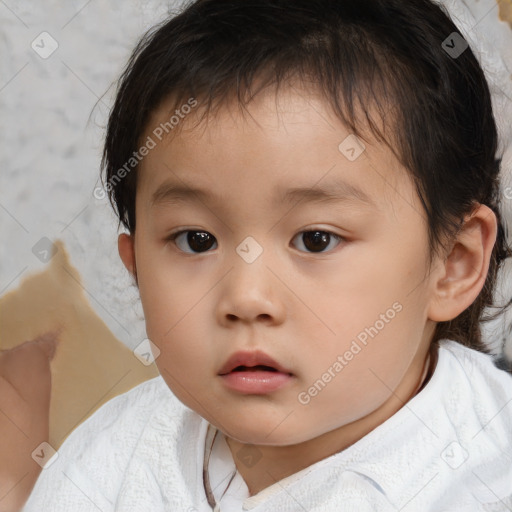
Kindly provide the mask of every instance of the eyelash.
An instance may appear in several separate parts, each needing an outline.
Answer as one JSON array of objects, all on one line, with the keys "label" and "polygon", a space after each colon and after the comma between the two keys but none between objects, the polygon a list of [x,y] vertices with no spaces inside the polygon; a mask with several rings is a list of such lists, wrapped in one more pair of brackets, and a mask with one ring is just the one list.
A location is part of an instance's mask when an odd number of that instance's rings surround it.
[{"label": "eyelash", "polygon": [[[296,238],[297,236],[305,233],[318,232],[326,234],[334,238],[339,242],[336,247],[342,242],[347,240],[340,235],[324,229],[317,229],[313,228],[313,229],[304,230],[299,232],[294,236],[292,240]],[[176,238],[180,235],[188,232],[207,233],[212,236],[209,232],[201,230],[191,229],[182,230],[172,233],[167,237],[166,236],[165,241],[175,243]],[[321,252],[306,251],[307,254],[324,254],[332,251],[333,249],[329,251],[319,251]],[[177,248],[182,252],[193,255],[197,254],[203,254],[209,251],[199,252],[189,252],[183,251]]]}]

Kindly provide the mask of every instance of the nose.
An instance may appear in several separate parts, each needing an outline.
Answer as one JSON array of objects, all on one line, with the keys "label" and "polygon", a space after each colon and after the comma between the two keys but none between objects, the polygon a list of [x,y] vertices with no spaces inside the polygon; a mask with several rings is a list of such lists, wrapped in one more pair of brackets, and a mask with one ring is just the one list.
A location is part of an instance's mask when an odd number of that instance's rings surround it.
[{"label": "nose", "polygon": [[239,322],[246,323],[261,322],[274,325],[283,323],[285,315],[285,309],[286,289],[280,280],[275,276],[276,271],[268,267],[262,256],[252,263],[248,263],[236,255],[233,267],[222,282],[221,288],[219,289],[220,297],[217,308],[218,320],[221,325],[229,326]]}]

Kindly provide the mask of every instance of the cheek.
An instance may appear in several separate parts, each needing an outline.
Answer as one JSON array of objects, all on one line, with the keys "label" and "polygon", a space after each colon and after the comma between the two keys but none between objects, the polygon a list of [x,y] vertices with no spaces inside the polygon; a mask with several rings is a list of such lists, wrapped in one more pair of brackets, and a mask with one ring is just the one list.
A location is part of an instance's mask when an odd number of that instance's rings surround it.
[{"label": "cheek", "polygon": [[369,414],[378,408],[392,396],[392,390],[398,386],[408,368],[414,354],[413,343],[405,347],[395,341],[400,333],[400,321],[395,317],[395,325],[391,323],[377,334],[369,334],[363,330],[366,335],[365,344],[356,338],[347,337],[342,343],[331,345],[321,352],[311,353],[309,359],[310,369],[304,379],[297,398],[299,404],[309,403],[299,406],[306,421],[310,422],[311,426],[321,425],[318,435],[323,432],[357,420]]},{"label": "cheek", "polygon": [[325,334],[317,338],[318,342],[302,345],[306,356],[303,360],[308,361],[308,368],[300,390],[307,393],[311,400],[307,407],[313,417],[323,416],[325,425],[332,421],[333,429],[340,420],[340,414],[344,415],[343,422],[349,423],[370,413],[384,403],[392,394],[391,390],[396,388],[409,368],[421,339],[421,333],[417,327],[423,323],[423,291],[420,286],[412,294],[396,263],[394,268],[388,267],[386,272],[367,267],[368,272],[361,274],[348,273],[338,274],[337,280],[330,283],[328,293],[329,299],[319,303],[322,317],[332,332],[324,328]]},{"label": "cheek", "polygon": [[[355,336],[378,321],[383,313],[392,319],[391,323],[386,322],[386,331],[390,324],[400,323],[417,308],[421,309],[421,301],[425,301],[424,286],[427,269],[426,257],[422,245],[405,244],[389,233],[374,242],[358,244],[348,256],[341,268],[331,270],[331,278],[328,283],[328,290],[331,304],[326,306],[334,325],[333,330]],[[397,314],[396,309],[407,308],[409,312]]]},{"label": "cheek", "polygon": [[139,292],[144,313],[146,328],[149,338],[159,345],[165,333],[173,324],[172,311],[175,311],[173,300],[174,296],[169,292],[169,288],[165,280],[159,279],[155,271],[138,270]]},{"label": "cheek", "polygon": [[175,372],[190,366],[193,361],[198,361],[198,354],[205,354],[206,344],[210,341],[211,336],[205,323],[207,302],[201,299],[207,292],[209,288],[207,283],[200,280],[191,280],[168,265],[158,263],[157,259],[150,260],[143,259],[145,264],[139,273],[139,291],[144,313],[147,334],[149,338],[160,350],[160,355],[156,362],[164,365],[170,371]]},{"label": "cheek", "polygon": [[178,323],[179,319],[185,316],[187,311],[191,308],[193,297],[197,292],[193,287],[194,281],[186,278],[176,267],[170,264],[163,249],[150,248],[152,243],[148,241],[144,250],[137,251],[137,269],[139,293],[144,313],[147,331],[150,338],[160,342],[164,340],[167,334],[172,333],[173,326]]}]

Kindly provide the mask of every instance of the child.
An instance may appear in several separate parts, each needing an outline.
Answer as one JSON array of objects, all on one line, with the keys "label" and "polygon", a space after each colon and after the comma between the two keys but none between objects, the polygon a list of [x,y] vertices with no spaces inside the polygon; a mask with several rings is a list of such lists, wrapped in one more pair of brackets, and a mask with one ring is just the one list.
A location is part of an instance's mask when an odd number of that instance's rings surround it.
[{"label": "child", "polygon": [[110,401],[69,435],[55,462],[41,473],[24,511],[317,511],[502,511],[512,509],[512,376],[496,367],[482,340],[479,325],[485,307],[492,305],[497,271],[509,253],[499,212],[498,141],[488,85],[476,58],[443,9],[429,1],[246,0],[198,0],[142,39],[122,76],[108,124],[104,156],[106,189],[127,232],[119,237],[120,257],[138,285],[148,334],[161,375]]}]

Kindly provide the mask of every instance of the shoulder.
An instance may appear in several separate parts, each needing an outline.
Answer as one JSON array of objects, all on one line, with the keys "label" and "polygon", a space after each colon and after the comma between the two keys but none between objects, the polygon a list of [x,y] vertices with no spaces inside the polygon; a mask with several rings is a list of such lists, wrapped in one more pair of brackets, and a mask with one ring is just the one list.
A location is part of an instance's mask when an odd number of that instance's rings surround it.
[{"label": "shoulder", "polygon": [[439,397],[442,404],[443,413],[447,420],[444,432],[447,446],[440,453],[453,484],[457,481],[468,489],[467,494],[481,504],[493,505],[500,502],[512,505],[512,374],[495,366],[495,357],[464,346],[452,340],[441,340],[439,352],[441,372],[438,376],[438,393],[445,393]]},{"label": "shoulder", "polygon": [[126,447],[130,444],[130,439],[134,440],[144,428],[152,414],[163,406],[177,411],[183,406],[172,393],[160,375],[136,386],[130,390],[113,398],[104,404],[72,432],[62,445],[61,450],[69,453],[83,450],[84,441],[96,444],[105,437],[114,442],[119,441]]},{"label": "shoulder", "polygon": [[103,442],[108,443],[109,450],[117,448],[124,454],[128,454],[153,416],[163,408],[174,417],[179,417],[184,408],[182,404],[174,395],[168,387],[163,378],[159,375],[134,387],[130,390],[108,401],[73,431],[63,444],[60,450],[67,455],[81,457],[85,451],[89,452],[96,446],[96,451],[100,451]]},{"label": "shoulder", "polygon": [[80,426],[85,425],[89,427],[101,423],[116,423],[131,418],[136,420],[142,411],[148,412],[156,408],[163,402],[168,402],[177,406],[179,402],[170,390],[160,374],[158,376],[143,382],[128,391],[113,398],[104,404]]},{"label": "shoulder", "polygon": [[[184,414],[185,408],[173,394],[161,376],[157,376],[108,401],[72,431],[59,449],[51,464],[43,470],[22,512],[30,512],[37,510],[65,511],[59,503],[72,503],[77,505],[77,510],[88,510],[92,502],[103,510],[111,510],[126,470],[141,438],[152,418],[163,409],[176,421]],[[83,502],[83,508],[78,505]]]},{"label": "shoulder", "polygon": [[484,434],[494,436],[510,447],[510,434],[512,427],[512,374],[496,366],[494,356],[477,351],[452,340],[441,340],[439,351],[438,391],[442,393],[441,388],[445,388],[445,393],[442,399],[446,413],[454,418],[455,424],[462,428],[467,427],[470,421]]},{"label": "shoulder", "polygon": [[[496,357],[490,354],[486,354],[465,346],[453,340],[441,340],[440,345],[440,352],[443,352],[447,363],[446,368],[456,373],[468,386],[479,407],[488,408],[503,401],[512,399],[512,374],[496,365]],[[508,415],[512,414],[512,410],[509,410]]]}]

